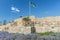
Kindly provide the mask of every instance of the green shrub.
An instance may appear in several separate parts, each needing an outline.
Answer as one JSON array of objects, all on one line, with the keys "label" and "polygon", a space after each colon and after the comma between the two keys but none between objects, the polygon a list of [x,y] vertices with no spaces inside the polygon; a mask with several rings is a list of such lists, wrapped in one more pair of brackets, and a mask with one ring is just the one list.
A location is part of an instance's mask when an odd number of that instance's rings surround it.
[{"label": "green shrub", "polygon": [[37,34],[44,35],[48,35],[54,32],[44,32],[42,33],[34,33]]}]

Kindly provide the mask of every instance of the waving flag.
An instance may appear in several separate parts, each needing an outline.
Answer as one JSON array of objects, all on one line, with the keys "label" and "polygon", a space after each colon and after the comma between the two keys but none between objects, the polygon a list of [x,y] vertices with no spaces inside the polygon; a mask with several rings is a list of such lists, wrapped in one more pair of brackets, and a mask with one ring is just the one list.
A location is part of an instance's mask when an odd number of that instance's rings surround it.
[{"label": "waving flag", "polygon": [[34,8],[36,7],[35,3],[31,2],[29,2],[30,6]]},{"label": "waving flag", "polygon": [[19,12],[21,11],[17,8],[13,7],[11,7],[11,11],[14,12]]},{"label": "waving flag", "polygon": [[36,4],[30,1],[29,2],[29,15],[31,15],[31,7],[34,8],[36,8]]}]

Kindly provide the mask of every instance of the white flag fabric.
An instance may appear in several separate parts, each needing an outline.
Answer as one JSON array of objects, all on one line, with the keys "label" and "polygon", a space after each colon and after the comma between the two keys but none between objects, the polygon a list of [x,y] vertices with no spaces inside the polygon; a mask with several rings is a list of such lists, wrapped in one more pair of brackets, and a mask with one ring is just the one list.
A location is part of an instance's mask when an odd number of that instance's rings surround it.
[{"label": "white flag fabric", "polygon": [[19,12],[21,11],[17,8],[13,7],[11,7],[11,11],[15,12]]}]

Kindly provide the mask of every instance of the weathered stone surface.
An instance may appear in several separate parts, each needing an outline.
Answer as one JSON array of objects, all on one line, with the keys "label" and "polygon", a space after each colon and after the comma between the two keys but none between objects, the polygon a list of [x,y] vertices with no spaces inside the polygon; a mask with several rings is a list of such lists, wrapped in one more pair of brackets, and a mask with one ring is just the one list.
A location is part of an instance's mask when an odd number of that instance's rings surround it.
[{"label": "weathered stone surface", "polygon": [[41,18],[37,18],[34,16],[32,16],[28,17],[32,20],[28,23],[29,25],[28,26],[24,26],[25,23],[24,22],[22,19],[24,18],[22,17],[23,18],[19,18],[15,20],[14,21],[14,22],[9,23],[6,25],[4,25],[0,26],[0,31],[6,31],[10,33],[22,33],[27,34],[31,33],[31,27],[35,26],[34,27],[36,28],[36,32],[40,33],[41,32],[51,32],[49,31],[56,32],[60,32],[60,16],[54,17],[49,17]]}]

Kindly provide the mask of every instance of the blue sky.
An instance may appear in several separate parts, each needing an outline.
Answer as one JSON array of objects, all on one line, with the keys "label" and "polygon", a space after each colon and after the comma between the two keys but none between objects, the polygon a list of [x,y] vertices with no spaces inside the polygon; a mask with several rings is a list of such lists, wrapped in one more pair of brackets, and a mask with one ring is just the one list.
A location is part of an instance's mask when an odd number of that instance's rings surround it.
[{"label": "blue sky", "polygon": [[[6,19],[7,21],[8,22],[12,20],[14,20],[18,18],[22,15],[23,16],[28,16],[29,14],[29,1],[31,1],[36,4],[36,8],[32,8],[31,6],[31,11],[30,15],[35,15],[37,17],[41,17],[54,16],[60,16],[60,0],[0,0],[0,21],[3,21],[3,19]],[[11,7],[14,7],[20,10],[20,12],[13,12],[11,11]]]},{"label": "blue sky", "polygon": [[32,8],[32,14],[38,17],[42,17],[55,16],[60,16],[60,0],[34,0],[32,1],[36,4],[36,8]]},{"label": "blue sky", "polygon": [[[29,8],[28,10],[29,6],[28,4],[29,0],[0,0],[0,21],[3,21],[5,18],[7,21],[8,22],[12,20],[14,20],[20,17],[21,15],[26,16],[28,15],[28,12]],[[17,13],[18,12],[13,12],[11,11],[11,7],[15,7],[19,9],[21,11]]]}]

